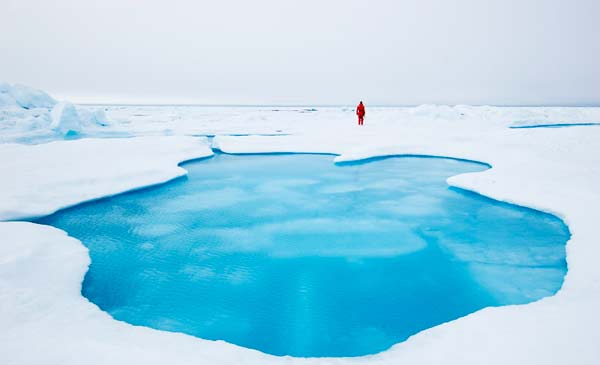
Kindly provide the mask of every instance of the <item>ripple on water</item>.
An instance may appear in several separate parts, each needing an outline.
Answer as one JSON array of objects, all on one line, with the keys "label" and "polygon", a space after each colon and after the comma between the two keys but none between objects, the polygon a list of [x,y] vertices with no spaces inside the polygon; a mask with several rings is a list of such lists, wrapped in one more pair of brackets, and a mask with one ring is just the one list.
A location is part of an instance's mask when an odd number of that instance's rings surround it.
[{"label": "ripple on water", "polygon": [[486,169],[482,165],[454,160],[410,157],[381,159],[336,166],[329,155],[260,155],[236,156],[217,154],[214,158],[185,164],[189,178],[69,208],[39,221],[62,228],[81,240],[90,250],[92,262],[82,287],[83,294],[116,319],[163,330],[182,332],[208,339],[218,339],[277,355],[312,356],[356,356],[380,352],[422,330],[462,316],[488,306],[527,303],[555,293],[560,288],[566,270],[565,245],[570,233],[556,217],[448,188],[445,181],[449,176]]}]

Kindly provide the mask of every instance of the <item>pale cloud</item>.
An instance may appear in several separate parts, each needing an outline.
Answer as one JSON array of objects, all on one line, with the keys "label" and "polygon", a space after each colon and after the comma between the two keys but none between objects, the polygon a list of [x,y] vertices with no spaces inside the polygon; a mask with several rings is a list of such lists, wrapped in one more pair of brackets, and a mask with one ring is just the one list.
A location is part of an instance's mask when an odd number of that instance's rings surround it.
[{"label": "pale cloud", "polygon": [[246,103],[353,104],[358,98],[373,104],[467,103],[476,104],[600,104],[600,43],[599,0],[498,1],[459,0],[455,1],[430,0],[390,1],[321,0],[285,1],[270,0],[242,1],[179,1],[106,0],[97,2],[73,0],[3,0],[0,15],[0,80],[27,84],[76,101],[128,101],[204,103]]}]

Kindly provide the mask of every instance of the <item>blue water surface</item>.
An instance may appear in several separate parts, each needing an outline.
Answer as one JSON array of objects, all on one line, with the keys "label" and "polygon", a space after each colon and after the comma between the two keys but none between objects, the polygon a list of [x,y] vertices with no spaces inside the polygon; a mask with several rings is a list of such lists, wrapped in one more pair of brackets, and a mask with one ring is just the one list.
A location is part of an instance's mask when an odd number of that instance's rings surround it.
[{"label": "blue water surface", "polygon": [[587,123],[559,123],[541,124],[519,125],[513,125],[508,128],[515,129],[522,129],[545,128],[563,128],[570,127],[593,126],[600,126],[600,123],[589,122]]},{"label": "blue water surface", "polygon": [[182,332],[202,338],[225,341],[277,355],[310,356],[356,356],[380,352],[422,330],[462,316],[488,306],[527,303],[557,292],[566,273],[565,246],[570,232],[558,218],[534,210],[508,205],[448,187],[446,177],[462,173],[485,170],[483,165],[447,159],[407,157],[379,159],[363,163],[336,165],[328,155],[253,155],[237,156],[218,154],[212,158],[183,164],[190,176],[163,185],[76,206],[39,220],[67,231],[89,248],[92,262],[82,287],[82,294],[117,319],[162,330]]}]

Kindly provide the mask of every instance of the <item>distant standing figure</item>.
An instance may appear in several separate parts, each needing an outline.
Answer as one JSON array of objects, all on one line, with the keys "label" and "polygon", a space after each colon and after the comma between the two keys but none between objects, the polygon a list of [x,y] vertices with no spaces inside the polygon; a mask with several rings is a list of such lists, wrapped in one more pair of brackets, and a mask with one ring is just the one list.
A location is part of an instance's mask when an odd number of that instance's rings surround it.
[{"label": "distant standing figure", "polygon": [[356,109],[356,113],[358,117],[358,125],[363,125],[364,123],[365,107],[362,101],[361,100]]}]

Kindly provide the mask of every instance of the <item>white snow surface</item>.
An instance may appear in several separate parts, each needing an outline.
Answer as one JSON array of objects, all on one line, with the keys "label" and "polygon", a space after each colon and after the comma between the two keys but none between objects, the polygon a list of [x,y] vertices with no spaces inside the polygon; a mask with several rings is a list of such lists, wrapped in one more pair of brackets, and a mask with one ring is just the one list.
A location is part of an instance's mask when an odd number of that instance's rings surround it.
[{"label": "white snow surface", "polygon": [[[307,111],[295,108],[216,108],[182,107],[106,107],[113,128],[136,135],[285,134],[278,136],[216,136],[212,145],[230,153],[279,152],[324,152],[339,155],[331,161],[346,161],[386,155],[421,154],[469,159],[490,163],[492,169],[450,177],[447,183],[494,198],[554,213],[564,219],[573,235],[567,245],[568,274],[558,294],[531,304],[488,308],[421,332],[379,354],[355,358],[319,358],[307,359],[272,356],[219,341],[212,341],[123,323],[115,320],[81,296],[81,284],[90,261],[86,248],[79,241],[52,227],[23,222],[0,222],[0,363],[5,364],[301,364],[600,364],[600,247],[598,225],[600,214],[600,126],[549,129],[507,129],[517,119],[555,120],[576,122],[600,120],[600,108],[519,108],[422,106],[415,108],[371,108],[367,105],[366,126],[358,127],[351,109],[329,108]],[[0,219],[8,221],[44,215],[81,202],[169,180],[186,173],[177,163],[212,154],[205,138],[180,136],[109,139],[83,139],[34,145],[0,144]]]},{"label": "white snow surface", "polygon": [[[287,107],[269,106],[253,107],[153,106],[94,106],[105,111],[114,124],[111,130],[132,135],[195,135],[258,134],[311,134],[327,132],[337,135],[339,129],[351,125],[354,117],[354,106],[305,107]],[[568,123],[600,123],[600,108],[560,107],[516,107],[423,105],[415,107],[372,107],[367,105],[369,127],[413,124],[414,126],[443,127],[443,123],[452,123],[453,128],[465,124],[472,128],[504,128],[511,126]]]},{"label": "white snow surface", "polygon": [[205,138],[183,137],[139,137],[132,139],[84,139],[69,141],[60,141],[36,145],[0,144],[0,177],[0,220],[14,220],[51,214],[58,210],[78,203],[116,194],[137,188],[164,182],[186,174],[186,170],[177,165],[182,161],[209,156],[213,154]]}]

